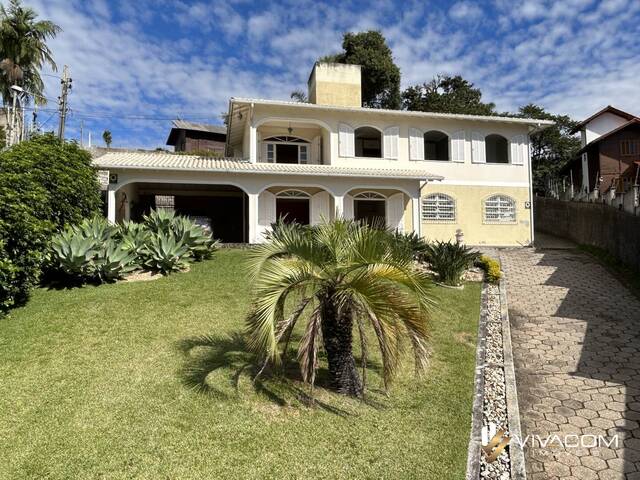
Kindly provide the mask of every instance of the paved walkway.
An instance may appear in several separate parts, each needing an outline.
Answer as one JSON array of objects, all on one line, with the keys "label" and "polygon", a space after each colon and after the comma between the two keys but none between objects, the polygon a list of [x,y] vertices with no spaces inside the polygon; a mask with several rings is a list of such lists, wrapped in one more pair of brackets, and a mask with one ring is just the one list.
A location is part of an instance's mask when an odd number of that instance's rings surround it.
[{"label": "paved walkway", "polygon": [[[539,435],[544,442],[548,435],[557,434],[563,441],[566,434],[593,435],[597,437],[582,437],[583,446],[559,446],[558,440],[543,449],[538,441],[525,447],[528,480],[553,479],[640,479],[640,302],[596,261],[567,244],[548,237],[542,237],[537,249],[502,250],[500,254],[506,274],[513,345],[523,435]],[[602,435],[606,441],[612,441],[614,434],[618,436],[618,446],[589,448]],[[577,443],[575,436],[568,439],[570,445]]]}]

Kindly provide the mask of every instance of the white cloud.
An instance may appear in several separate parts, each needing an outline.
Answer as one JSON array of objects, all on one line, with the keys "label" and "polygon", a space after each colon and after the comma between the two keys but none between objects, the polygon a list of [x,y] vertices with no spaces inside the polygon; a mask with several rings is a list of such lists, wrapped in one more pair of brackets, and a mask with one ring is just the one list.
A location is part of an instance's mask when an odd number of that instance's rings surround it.
[{"label": "white cloud", "polygon": [[483,16],[482,9],[476,4],[467,1],[456,2],[449,10],[449,15],[455,20],[473,21],[477,20]]}]

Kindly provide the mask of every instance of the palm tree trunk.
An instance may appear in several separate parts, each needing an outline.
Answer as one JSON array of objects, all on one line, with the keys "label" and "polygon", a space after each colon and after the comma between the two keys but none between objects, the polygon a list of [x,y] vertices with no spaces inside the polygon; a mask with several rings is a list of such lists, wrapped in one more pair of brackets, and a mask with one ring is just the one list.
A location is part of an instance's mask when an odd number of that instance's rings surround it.
[{"label": "palm tree trunk", "polygon": [[328,292],[322,303],[321,315],[322,319],[321,323],[324,347],[327,354],[330,380],[333,386],[339,393],[356,397],[363,397],[363,385],[356,367],[352,349],[353,341],[352,335],[353,325],[353,317],[350,311],[340,312],[332,300],[332,292]]}]

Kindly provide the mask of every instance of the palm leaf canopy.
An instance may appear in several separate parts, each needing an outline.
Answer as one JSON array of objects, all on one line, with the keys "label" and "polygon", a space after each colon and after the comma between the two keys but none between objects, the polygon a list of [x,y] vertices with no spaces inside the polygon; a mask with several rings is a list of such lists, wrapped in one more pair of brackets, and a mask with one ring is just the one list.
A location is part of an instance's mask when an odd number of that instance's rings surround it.
[{"label": "palm leaf canopy", "polygon": [[250,251],[249,267],[253,282],[254,302],[247,323],[250,347],[264,356],[265,360],[277,364],[281,361],[280,344],[285,340],[284,352],[291,331],[299,320],[304,319],[307,323],[298,351],[303,378],[307,382],[313,383],[317,366],[317,349],[321,342],[322,302],[330,302],[334,310],[340,312],[348,311],[359,329],[364,365],[366,361],[366,342],[363,330],[366,324],[372,327],[382,357],[384,382],[386,386],[396,372],[402,350],[402,338],[408,338],[413,349],[417,372],[426,366],[429,310],[433,304],[429,291],[431,282],[428,276],[416,269],[411,254],[397,242],[393,232],[342,219],[312,227],[279,224],[267,242]]}]

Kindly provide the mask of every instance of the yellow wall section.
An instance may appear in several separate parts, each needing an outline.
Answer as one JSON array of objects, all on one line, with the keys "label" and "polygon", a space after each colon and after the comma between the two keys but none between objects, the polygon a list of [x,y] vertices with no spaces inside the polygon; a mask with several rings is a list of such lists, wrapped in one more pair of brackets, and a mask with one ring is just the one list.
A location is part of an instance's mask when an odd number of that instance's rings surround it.
[{"label": "yellow wall section", "polygon": [[[450,196],[456,201],[456,223],[435,223],[422,221],[422,235],[429,240],[455,240],[456,229],[461,229],[464,235],[464,243],[471,245],[508,246],[522,246],[531,244],[531,236],[530,209],[525,209],[525,202],[529,201],[529,191],[527,187],[462,186],[450,185],[444,185],[434,182],[426,185],[422,190],[422,198],[431,193],[442,193]],[[483,201],[490,196],[496,194],[508,195],[516,200],[516,224],[483,224]],[[405,219],[411,215],[410,208],[405,211]]]},{"label": "yellow wall section", "polygon": [[338,106],[357,107],[361,107],[361,94],[360,85],[356,85],[334,82],[324,82],[316,81],[315,103],[321,105],[329,105]]}]

